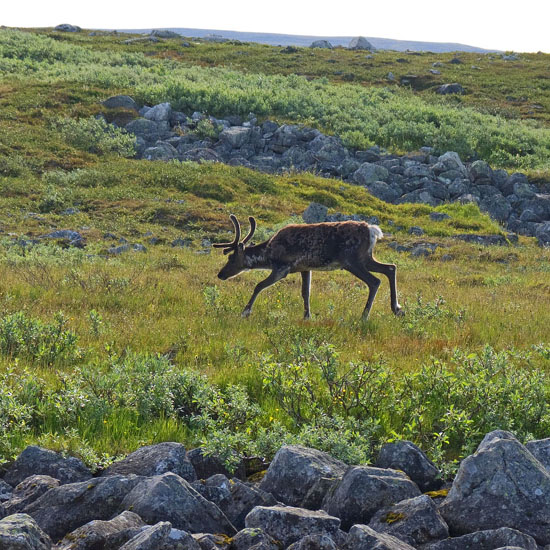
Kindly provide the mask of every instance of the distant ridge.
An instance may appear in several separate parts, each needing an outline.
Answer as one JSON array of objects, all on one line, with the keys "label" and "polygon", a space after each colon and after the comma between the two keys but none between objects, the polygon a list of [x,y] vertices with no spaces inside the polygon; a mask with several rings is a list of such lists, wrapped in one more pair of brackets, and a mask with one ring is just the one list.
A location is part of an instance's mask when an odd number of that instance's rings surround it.
[{"label": "distant ridge", "polygon": [[[306,47],[316,40],[327,40],[334,46],[347,46],[354,36],[317,36],[247,32],[211,29],[177,28],[162,28],[168,30],[176,32],[186,37],[193,37],[202,38],[210,34],[215,34],[231,40],[239,40],[245,42],[254,42],[264,44],[286,46],[301,46]],[[377,49],[404,51],[408,50],[415,51],[427,51],[438,53],[460,51],[468,52],[487,53],[499,51],[485,49],[458,43],[430,42],[402,40],[372,37],[366,36],[367,40]],[[117,29],[121,32],[136,33],[148,33],[153,29]]]}]

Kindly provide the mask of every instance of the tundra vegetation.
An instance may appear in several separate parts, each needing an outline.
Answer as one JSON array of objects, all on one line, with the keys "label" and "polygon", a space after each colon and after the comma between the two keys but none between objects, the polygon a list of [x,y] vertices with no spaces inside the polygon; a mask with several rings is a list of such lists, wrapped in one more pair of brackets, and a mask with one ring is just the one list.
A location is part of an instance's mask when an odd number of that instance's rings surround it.
[{"label": "tundra vegetation", "polygon": [[[452,54],[377,52],[371,60],[356,51],[300,49],[285,55],[277,48],[253,44],[193,42],[184,48],[179,40],[124,45],[125,36],[1,29],[0,44],[0,458],[6,462],[31,442],[80,456],[97,468],[144,444],[175,439],[191,446],[202,444],[234,466],[240,454],[271,456],[284,442],[298,442],[327,451],[351,463],[367,462],[380,443],[401,437],[415,441],[448,473],[492,428],[509,429],[524,439],[547,437],[550,430],[550,251],[521,236],[517,245],[484,247],[452,239],[456,233],[499,234],[503,229],[472,205],[446,204],[435,209],[451,216],[440,222],[429,218],[434,209],[420,204],[389,205],[369,195],[364,188],[308,174],[271,175],[214,163],[153,162],[131,159],[133,143],[128,135],[94,116],[130,116],[124,109],[109,114],[100,101],[123,92],[146,104],[168,101],[184,112],[202,111],[218,116],[237,114],[310,125],[341,136],[349,147],[365,148],[375,143],[400,153],[426,146],[459,152],[465,160],[481,157],[494,167],[524,171],[537,182],[550,180],[550,90],[548,86],[548,54],[522,54],[518,61],[505,61],[498,55],[460,54],[461,64],[449,64]],[[389,291],[385,279],[368,323],[358,319],[368,292],[364,284],[344,272],[313,273],[312,320],[303,321],[299,276],[291,276],[259,296],[252,319],[242,320],[239,312],[263,274],[252,272],[223,284],[216,277],[224,256],[210,252],[210,243],[231,240],[228,213],[258,218],[257,241],[295,221],[311,201],[321,202],[334,211],[379,218],[381,228],[392,236],[377,243],[378,260],[397,264],[399,297],[407,315],[395,318],[388,307]],[[439,246],[430,257],[411,257],[387,246],[418,241],[407,229],[421,225],[425,239]],[[85,248],[73,247],[68,239],[40,239],[55,229],[71,229],[85,235]],[[467,94],[439,97],[433,90],[445,81],[463,83]],[[114,255],[107,252],[120,238],[147,248]],[[400,75],[418,73],[413,85],[399,85]],[[443,64],[441,79],[427,71],[436,61]],[[396,83],[386,81],[388,70],[398,76]],[[170,246],[176,238],[190,246]]]}]

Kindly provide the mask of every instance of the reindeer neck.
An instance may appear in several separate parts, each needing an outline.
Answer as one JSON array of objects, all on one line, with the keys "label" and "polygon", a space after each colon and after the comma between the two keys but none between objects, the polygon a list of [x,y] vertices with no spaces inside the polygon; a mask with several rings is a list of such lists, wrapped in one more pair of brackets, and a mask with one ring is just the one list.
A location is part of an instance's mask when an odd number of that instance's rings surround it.
[{"label": "reindeer neck", "polygon": [[250,269],[260,269],[269,268],[270,264],[266,257],[266,249],[267,241],[258,245],[248,246],[245,250],[245,257],[244,261],[247,268]]}]

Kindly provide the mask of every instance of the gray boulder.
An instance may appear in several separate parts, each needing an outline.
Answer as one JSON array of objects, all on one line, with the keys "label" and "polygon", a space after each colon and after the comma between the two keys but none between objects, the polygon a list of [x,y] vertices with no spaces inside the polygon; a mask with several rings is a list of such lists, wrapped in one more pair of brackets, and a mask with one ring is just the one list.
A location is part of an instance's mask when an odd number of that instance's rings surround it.
[{"label": "gray boulder", "polygon": [[156,122],[169,121],[172,114],[172,110],[171,106],[169,102],[158,104],[149,109],[144,115],[144,118]]},{"label": "gray boulder", "polygon": [[129,511],[125,511],[108,521],[100,520],[94,520],[65,535],[65,537],[56,545],[56,550],[109,550],[112,548],[116,548],[125,543],[139,533],[146,525],[137,514]]},{"label": "gray boulder", "polygon": [[14,514],[21,511],[29,504],[37,499],[49,490],[60,485],[60,481],[47,475],[32,475],[27,478],[17,485],[14,490],[10,500],[3,504],[6,515]]},{"label": "gray boulder", "polygon": [[525,446],[530,453],[548,470],[550,470],[550,437],[545,439],[537,440],[533,440],[526,443]]},{"label": "gray boulder", "polygon": [[238,126],[232,126],[225,129],[219,134],[219,138],[222,142],[226,143],[233,149],[238,149],[250,141],[250,139],[252,132],[252,128],[248,127]]},{"label": "gray boulder", "polygon": [[187,151],[181,155],[181,160],[184,161],[202,162],[206,161],[211,162],[221,162],[222,158],[214,151],[206,147],[198,147]]},{"label": "gray boulder", "polygon": [[463,460],[448,495],[441,505],[440,511],[451,531],[457,534],[465,534],[480,530],[495,529],[502,527],[511,527],[534,537],[540,545],[550,544],[550,475],[536,458],[509,432],[495,431],[485,436],[475,453]]},{"label": "gray boulder", "polygon": [[246,484],[234,478],[230,484],[230,492],[231,500],[222,506],[220,506],[233,525],[238,529],[244,528],[245,524],[245,519],[249,512],[257,506],[274,506],[278,502],[272,494],[257,488],[250,484]]},{"label": "gray boulder", "polygon": [[70,245],[79,248],[83,248],[85,245],[85,241],[83,237],[79,232],[72,230],[65,229],[63,230],[56,230],[51,232],[47,234],[42,235],[38,238],[46,239],[59,240],[64,241]]},{"label": "gray boulder", "polygon": [[347,468],[344,463],[321,451],[297,445],[288,445],[279,449],[269,467],[260,485],[261,490],[271,493],[278,500],[291,506],[301,506],[308,492],[321,477],[338,478],[343,476]]},{"label": "gray boulder", "polygon": [[50,550],[52,546],[52,542],[49,536],[41,530],[37,523],[29,516],[25,514],[14,514],[0,520],[0,549],[5,550]]},{"label": "gray boulder", "polygon": [[235,535],[232,540],[232,550],[247,550],[256,549],[261,544],[261,550],[279,550],[280,548],[275,539],[259,528],[244,528]]},{"label": "gray boulder", "polygon": [[480,205],[480,209],[486,212],[494,219],[502,223],[506,222],[512,212],[512,208],[506,198],[499,193],[499,195],[489,196],[481,200]]},{"label": "gray boulder", "polygon": [[465,92],[464,88],[460,84],[456,83],[447,83],[439,87],[436,91],[437,93],[442,95],[457,94],[464,94]]},{"label": "gray boulder", "polygon": [[333,49],[332,45],[329,41],[325,40],[315,40],[317,41],[313,41],[309,48],[318,48],[329,49]]},{"label": "gray boulder", "polygon": [[112,96],[102,102],[102,106],[103,105],[108,108],[124,108],[138,111],[140,109],[134,99],[127,95],[115,95],[117,96]]},{"label": "gray boulder", "polygon": [[4,480],[12,486],[16,486],[29,476],[35,475],[46,475],[59,480],[62,483],[72,483],[92,478],[92,473],[84,464],[80,459],[73,457],[65,457],[59,453],[50,450],[35,446],[28,446],[17,458],[14,463],[10,466],[4,476]]},{"label": "gray boulder", "polygon": [[14,488],[3,480],[1,478],[0,480],[0,504],[5,502],[9,500],[12,496]]},{"label": "gray boulder", "polygon": [[258,506],[246,516],[246,528],[260,528],[276,540],[280,541],[285,547],[311,534],[323,534],[329,536],[336,536],[340,526],[340,519],[331,516],[322,510],[312,511],[306,509],[287,506],[262,507]]},{"label": "gray boulder", "polygon": [[24,512],[32,516],[43,530],[56,541],[69,532],[93,520],[108,520],[120,511],[122,502],[127,493],[142,479],[134,475],[126,477],[120,476],[111,476],[103,478],[97,478],[82,482],[67,484],[51,489],[24,509]]},{"label": "gray boulder", "polygon": [[136,118],[128,123],[125,128],[128,132],[132,133],[148,142],[153,142],[157,140],[161,137],[161,132],[156,122],[145,118]]},{"label": "gray boulder", "polygon": [[386,202],[390,202],[391,203],[395,201],[400,197],[400,193],[387,183],[383,181],[376,181],[366,185],[366,188],[370,194]]},{"label": "gray boulder", "polygon": [[174,442],[164,442],[159,444],[142,447],[132,453],[122,460],[116,462],[107,468],[102,474],[104,476],[118,474],[122,475],[135,474],[149,477],[166,473],[167,472],[172,472],[178,475],[187,481],[191,482],[197,479],[195,471],[191,462],[187,459],[185,447],[182,444]]},{"label": "gray boulder", "polygon": [[470,167],[470,175],[474,182],[480,180],[492,180],[492,170],[488,163],[482,160],[477,160],[472,163]]},{"label": "gray boulder", "polygon": [[289,546],[287,550],[338,550],[338,547],[332,538],[326,535],[318,535],[308,535],[303,538],[297,542]]},{"label": "gray boulder", "polygon": [[[214,503],[227,515],[226,510],[232,510],[233,501],[231,493],[232,482],[224,474],[216,474],[205,480],[198,480],[191,483],[192,487],[207,500]],[[227,516],[236,528],[238,529],[233,520]]]},{"label": "gray boulder", "polygon": [[419,496],[420,492],[417,486],[402,472],[390,469],[384,469],[365,466],[354,466],[349,468],[345,475],[332,494],[328,494],[322,506],[328,513],[341,519],[343,530],[349,529],[354,523],[368,523],[375,513],[381,508],[409,498]]},{"label": "gray boulder", "polygon": [[353,181],[361,185],[368,185],[378,181],[386,181],[389,176],[389,171],[384,167],[374,163],[364,162],[352,176]]},{"label": "gray boulder", "polygon": [[492,550],[504,547],[519,547],[525,550],[537,550],[538,546],[535,540],[530,536],[511,528],[503,527],[498,529],[481,531],[453,538],[449,538],[436,543],[427,545],[424,550]]},{"label": "gray boulder", "polygon": [[538,241],[541,246],[546,246],[550,244],[550,222],[546,222],[537,224],[535,231],[535,235]]},{"label": "gray boulder", "polygon": [[355,50],[367,50],[371,51],[375,50],[374,46],[365,38],[361,36],[353,38],[348,45],[348,49]]},{"label": "gray boulder", "polygon": [[452,170],[457,172],[461,175],[467,177],[467,170],[465,166],[462,162],[459,155],[455,152],[449,151],[438,157],[438,163],[433,166],[434,172],[441,174]]},{"label": "gray boulder", "polygon": [[318,203],[312,202],[308,206],[302,215],[304,222],[309,224],[312,223],[318,223],[326,221],[327,217],[328,209],[327,207],[323,205]]},{"label": "gray boulder", "polygon": [[54,30],[60,32],[80,32],[82,29],[78,26],[70,24],[64,23],[65,24],[60,24],[55,27]]},{"label": "gray boulder", "polygon": [[153,29],[150,33],[151,36],[155,36],[155,37],[164,39],[177,38],[181,38],[182,35],[176,32],[165,29]]},{"label": "gray boulder", "polygon": [[160,546],[158,550],[201,550],[200,546],[190,533],[177,529],[172,528],[168,536]]},{"label": "gray boulder", "polygon": [[201,550],[229,550],[231,545],[231,539],[225,535],[204,533],[200,533],[192,535],[193,539],[197,542]]},{"label": "gray boulder", "polygon": [[177,149],[170,144],[166,142],[158,141],[153,147],[149,147],[144,150],[142,154],[142,158],[148,160],[162,160],[167,161],[177,159],[179,155]]},{"label": "gray boulder", "polygon": [[433,211],[435,212],[431,212],[429,216],[431,220],[436,221],[441,221],[446,220],[451,218],[451,216],[445,213],[441,212],[437,212]]},{"label": "gray boulder", "polygon": [[159,521],[170,521],[175,528],[197,533],[203,532],[224,533],[230,535],[237,533],[235,529],[220,509],[213,503],[205,499],[186,481],[178,475],[169,472],[164,474],[141,480],[124,498],[121,505],[121,509],[132,510],[148,523],[155,523]]},{"label": "gray boulder", "polygon": [[448,527],[439,513],[432,499],[426,495],[421,495],[382,509],[375,513],[368,526],[378,532],[390,534],[402,540],[415,547],[449,537]]},{"label": "gray boulder", "polygon": [[365,525],[354,525],[350,530],[344,550],[415,550],[412,546],[391,535],[380,533]]},{"label": "gray boulder", "polygon": [[160,547],[168,537],[171,530],[171,524],[168,522],[160,522],[150,527],[146,528],[123,545],[121,546],[119,550],[158,550]]}]

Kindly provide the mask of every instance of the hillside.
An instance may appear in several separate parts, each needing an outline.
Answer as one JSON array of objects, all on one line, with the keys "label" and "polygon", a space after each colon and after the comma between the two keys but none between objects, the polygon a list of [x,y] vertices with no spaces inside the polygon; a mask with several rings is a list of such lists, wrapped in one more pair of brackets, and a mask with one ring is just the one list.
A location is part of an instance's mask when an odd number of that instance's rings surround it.
[{"label": "hillside", "polygon": [[[355,36],[318,36],[247,32],[213,29],[201,29],[174,27],[163,29],[178,33],[185,37],[193,37],[202,38],[214,35],[230,40],[238,40],[242,42],[251,42],[276,46],[291,46],[308,47],[315,41],[326,40],[334,47],[338,46],[347,47]],[[489,50],[472,46],[456,43],[416,41],[412,40],[399,40],[387,38],[371,37],[364,37],[377,49],[401,51],[422,51],[439,53],[460,51],[478,53],[495,52],[499,50]],[[119,29],[119,32],[124,32],[136,34],[149,34],[154,29]]]},{"label": "hillside", "polygon": [[[253,170],[258,147],[288,160],[291,141],[272,142],[274,134],[303,132],[355,162],[353,175],[365,164],[389,162],[385,179],[417,170],[434,179],[444,173],[434,166],[446,152],[458,152],[465,166],[461,176],[474,186],[478,167],[487,166],[482,192],[502,194],[512,208],[524,208],[523,200],[543,203],[550,179],[550,89],[548,85],[548,54],[523,54],[513,61],[496,54],[408,54],[338,50],[285,49],[259,44],[216,43],[102,33],[1,29],[0,34],[0,375],[0,456],[7,461],[30,442],[78,455],[91,467],[100,467],[143,444],[172,440],[191,446],[201,444],[234,467],[243,454],[271,457],[283,442],[296,442],[323,449],[348,462],[365,463],[383,442],[400,436],[417,442],[448,473],[490,429],[512,429],[523,439],[548,436],[550,253],[531,236],[515,236],[476,205],[480,201],[393,204],[374,197],[374,189],[321,162],[336,158],[330,148],[315,156],[316,168],[302,172],[295,161],[279,170]],[[329,215],[377,221],[386,235],[376,246],[377,258],[397,265],[398,292],[406,314],[398,318],[390,312],[388,283],[384,278],[368,323],[359,320],[367,295],[366,286],[347,272],[313,273],[311,321],[303,321],[299,281],[292,275],[261,295],[249,320],[239,314],[264,273],[252,271],[226,283],[215,277],[227,259],[210,245],[232,238],[231,214],[258,219],[257,243],[289,223],[298,223],[311,202],[324,204]],[[225,163],[186,155],[198,142],[203,155],[221,146],[220,132],[233,128],[242,134],[263,133]],[[167,161],[139,158],[149,147],[163,148],[178,153]],[[436,88],[452,81],[465,86],[463,95],[439,95]],[[124,94],[132,101],[109,108],[104,101]],[[143,142],[125,130],[130,123],[141,128]],[[144,117],[152,106],[168,115]]]}]

